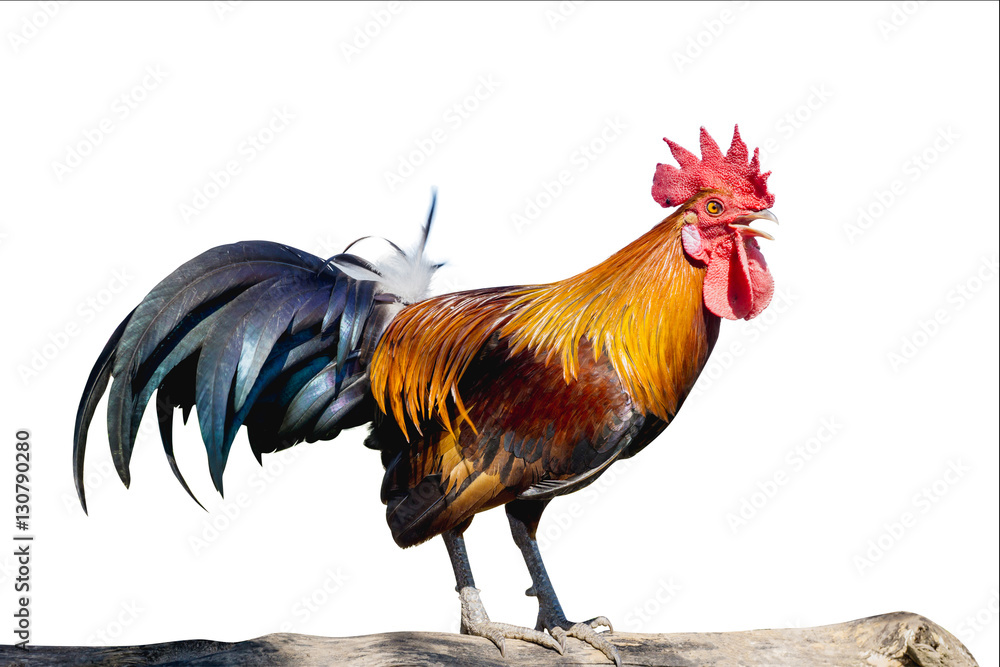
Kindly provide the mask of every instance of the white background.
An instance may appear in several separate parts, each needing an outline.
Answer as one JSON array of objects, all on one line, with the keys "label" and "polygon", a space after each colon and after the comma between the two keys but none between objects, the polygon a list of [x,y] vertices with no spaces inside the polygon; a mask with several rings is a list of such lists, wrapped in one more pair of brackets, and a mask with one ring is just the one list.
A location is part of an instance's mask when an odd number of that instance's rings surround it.
[{"label": "white background", "polygon": [[[577,620],[604,613],[629,632],[714,631],[833,623],[900,609],[922,613],[960,635],[984,664],[997,664],[998,599],[997,4],[931,4],[471,5],[404,4],[392,15],[384,5],[76,4],[18,3],[1,8],[0,255],[4,324],[0,488],[12,488],[14,430],[32,430],[33,642],[41,644],[128,644],[190,638],[239,640],[281,630],[327,635],[458,628],[458,605],[450,566],[440,539],[405,552],[393,545],[378,498],[381,470],[377,454],[361,447],[361,430],[265,459],[265,478],[240,435],[226,471],[226,500],[213,493],[196,426],[175,427],[180,464],[210,512],[201,511],[172,479],[148,413],[132,463],[132,490],[124,489],[111,469],[100,408],[88,452],[89,518],[74,501],[70,461],[73,418],[89,369],[115,326],[155,283],[182,262],[214,245],[245,239],[275,239],[327,257],[365,233],[413,243],[435,185],[441,193],[430,253],[448,263],[435,290],[555,280],[589,267],[648,230],[666,214],[648,194],[655,163],[670,160],[663,135],[695,150],[701,124],[726,146],[736,121],[750,146],[764,146],[780,224],[764,247],[780,296],[756,322],[727,323],[697,392],[661,439],[587,491],[555,501],[541,524],[547,563],[568,615]],[[536,602],[522,594],[529,581],[500,510],[478,517],[467,536],[477,582],[493,619],[533,626]],[[10,555],[1,557],[3,614],[14,611]],[[572,181],[552,199],[543,187],[564,169]],[[420,164],[393,188],[385,176],[411,160]],[[222,189],[211,180],[231,160],[240,170]],[[213,195],[189,221],[181,211],[197,194]],[[294,116],[278,133],[266,132],[276,110]],[[13,492],[0,512],[13,515]]]}]

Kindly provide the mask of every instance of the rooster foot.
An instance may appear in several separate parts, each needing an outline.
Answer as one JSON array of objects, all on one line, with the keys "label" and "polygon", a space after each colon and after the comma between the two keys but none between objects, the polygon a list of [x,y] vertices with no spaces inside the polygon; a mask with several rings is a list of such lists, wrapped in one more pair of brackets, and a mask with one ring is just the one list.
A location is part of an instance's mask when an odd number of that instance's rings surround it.
[{"label": "rooster foot", "polygon": [[463,634],[482,637],[488,639],[495,644],[500,651],[502,656],[506,658],[505,639],[508,638],[531,642],[556,651],[563,655],[565,641],[561,643],[552,636],[540,630],[533,630],[525,627],[490,621],[479,595],[479,590],[472,587],[464,587],[459,592],[461,603],[461,630]]},{"label": "rooster foot", "polygon": [[[536,630],[546,629],[559,643],[561,648],[565,651],[566,637],[572,637],[586,642],[601,652],[618,667],[622,667],[622,660],[616,647],[609,642],[605,635],[613,633],[613,626],[606,616],[599,616],[584,622],[575,623],[568,621],[561,612],[552,610],[540,611]],[[596,632],[595,628],[605,626],[609,629],[607,633]]]}]

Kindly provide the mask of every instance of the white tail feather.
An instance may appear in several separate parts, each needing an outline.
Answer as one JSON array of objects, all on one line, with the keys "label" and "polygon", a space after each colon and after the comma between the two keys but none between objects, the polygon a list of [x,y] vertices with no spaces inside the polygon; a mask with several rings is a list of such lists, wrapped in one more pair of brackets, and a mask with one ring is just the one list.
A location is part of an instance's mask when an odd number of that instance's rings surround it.
[{"label": "white tail feather", "polygon": [[426,259],[424,252],[436,206],[436,189],[432,194],[432,200],[426,225],[423,227],[421,240],[410,253],[405,253],[396,245],[389,242],[394,251],[374,263],[379,275],[374,274],[360,267],[333,262],[342,270],[353,277],[364,280],[373,280],[381,284],[380,292],[395,295],[402,304],[413,304],[428,297],[431,279],[441,264],[432,263]]}]

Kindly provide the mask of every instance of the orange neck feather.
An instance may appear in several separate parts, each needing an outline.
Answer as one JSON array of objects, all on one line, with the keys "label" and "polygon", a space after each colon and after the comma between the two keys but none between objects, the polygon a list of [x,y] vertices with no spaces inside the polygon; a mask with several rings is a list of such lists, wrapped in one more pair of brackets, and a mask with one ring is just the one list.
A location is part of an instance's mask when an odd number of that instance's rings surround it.
[{"label": "orange neck feather", "polygon": [[703,367],[718,333],[718,318],[704,309],[702,291],[705,269],[693,266],[683,254],[680,232],[684,209],[679,210],[604,262],[576,276],[552,284],[525,289],[508,308],[516,314],[502,327],[501,336],[510,336],[512,353],[528,347],[549,361],[559,358],[568,382],[575,377],[579,364],[577,356],[581,337],[591,339],[596,354],[605,353],[638,409],[667,420],[673,417]]},{"label": "orange neck feather", "polygon": [[558,358],[568,383],[579,372],[578,351],[581,338],[591,339],[596,355],[606,354],[638,410],[669,420],[675,415],[706,361],[718,333],[719,318],[704,309],[702,292],[705,269],[693,266],[684,255],[681,242],[682,208],[606,261],[574,277],[548,285],[486,289],[442,295],[404,308],[389,325],[376,349],[369,370],[373,394],[383,412],[391,412],[403,431],[408,434],[407,421],[417,426],[434,414],[450,431],[449,398],[461,417],[473,425],[456,387],[467,367],[496,332],[509,339],[512,353],[528,348],[549,362]]}]

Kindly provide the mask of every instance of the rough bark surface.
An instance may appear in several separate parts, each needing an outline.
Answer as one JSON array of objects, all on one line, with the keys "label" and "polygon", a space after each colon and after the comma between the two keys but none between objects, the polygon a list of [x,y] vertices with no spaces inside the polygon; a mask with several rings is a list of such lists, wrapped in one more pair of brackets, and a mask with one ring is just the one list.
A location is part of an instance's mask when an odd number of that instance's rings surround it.
[{"label": "rough bark surface", "polygon": [[[609,665],[605,656],[581,642],[569,639],[565,656],[529,643],[508,640],[506,660],[488,640],[455,634],[401,632],[345,638],[334,638],[289,634],[273,634],[237,643],[195,640],[127,647],[31,647],[26,651],[7,646],[0,647],[0,666],[98,665],[108,667],[140,665],[201,666],[303,666],[350,665],[370,667],[397,665],[463,665],[473,667],[510,667],[516,665]],[[725,666],[759,666],[972,667],[978,664],[959,640],[932,621],[913,613],[897,612],[834,625],[806,628],[717,633],[638,634],[616,633],[608,637],[620,650],[625,665],[641,665],[650,667]]]}]

